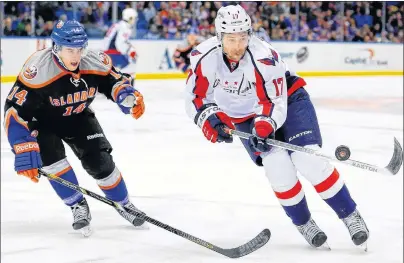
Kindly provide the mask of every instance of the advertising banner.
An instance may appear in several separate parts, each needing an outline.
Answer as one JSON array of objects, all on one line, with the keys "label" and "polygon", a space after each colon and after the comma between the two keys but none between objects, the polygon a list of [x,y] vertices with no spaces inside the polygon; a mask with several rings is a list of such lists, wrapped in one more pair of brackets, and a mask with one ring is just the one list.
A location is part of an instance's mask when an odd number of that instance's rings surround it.
[{"label": "advertising banner", "polygon": [[[402,45],[396,44],[379,44],[375,43],[367,44],[341,43],[281,42],[273,42],[272,44],[282,58],[288,65],[290,69],[306,76],[365,75],[403,75],[403,52]],[[151,40],[130,40],[137,50],[138,57],[135,69],[138,78],[174,78],[183,77],[182,71],[177,70],[172,57],[176,48],[180,41]],[[1,57],[0,61],[2,81],[15,77],[28,57],[36,51],[51,46],[51,39],[21,38],[1,38]],[[89,39],[89,48],[101,50],[102,39]]]}]

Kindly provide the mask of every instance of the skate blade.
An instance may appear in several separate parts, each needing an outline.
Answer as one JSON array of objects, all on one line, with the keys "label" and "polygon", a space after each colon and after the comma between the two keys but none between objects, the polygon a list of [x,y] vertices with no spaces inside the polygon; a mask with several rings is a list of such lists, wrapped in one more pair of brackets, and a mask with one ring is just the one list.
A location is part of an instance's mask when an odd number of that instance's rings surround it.
[{"label": "skate blade", "polygon": [[367,242],[365,242],[359,246],[362,250],[363,249],[364,252],[368,252],[368,249]]},{"label": "skate blade", "polygon": [[331,249],[328,243],[326,242],[321,246],[319,248],[327,250],[330,250],[331,252]]},{"label": "skate blade", "polygon": [[91,236],[91,235],[93,232],[91,227],[90,226],[86,226],[84,227],[80,229],[79,228],[80,233],[84,236],[82,237],[87,237]]},{"label": "skate blade", "polygon": [[316,247],[312,245],[310,246],[313,248],[319,250],[331,250],[331,249],[327,242],[324,243],[324,244],[318,247]]}]

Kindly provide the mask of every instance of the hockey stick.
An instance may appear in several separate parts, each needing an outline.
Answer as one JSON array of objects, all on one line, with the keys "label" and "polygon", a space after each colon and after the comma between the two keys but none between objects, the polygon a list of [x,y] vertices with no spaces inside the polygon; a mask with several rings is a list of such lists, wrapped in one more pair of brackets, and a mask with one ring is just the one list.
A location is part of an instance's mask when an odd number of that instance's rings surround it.
[{"label": "hockey stick", "polygon": [[157,220],[147,216],[134,210],[123,207],[118,203],[107,198],[90,191],[79,186],[54,175],[47,173],[40,169],[39,170],[39,174],[72,189],[94,198],[115,208],[122,209],[129,213],[142,219],[156,226],[173,233],[181,237],[189,240],[197,244],[214,251],[225,256],[232,258],[238,258],[246,255],[251,253],[265,245],[269,241],[271,234],[270,229],[265,229],[261,232],[254,238],[245,244],[235,248],[228,249],[224,249],[210,243],[187,233],[163,223]]},{"label": "hockey stick", "polygon": [[[387,175],[393,175],[397,174],[401,167],[403,162],[403,153],[402,148],[400,144],[396,138],[394,138],[394,150],[393,155],[388,165],[384,168],[369,164],[349,159],[344,161],[339,160],[335,157],[326,155],[318,151],[294,145],[276,140],[270,139],[269,138],[265,140],[267,144],[278,147],[288,150],[296,152],[300,152],[308,154],[313,155],[337,162],[341,162],[348,165],[373,172],[381,173]],[[235,135],[241,138],[247,139],[254,135],[247,133],[243,132],[226,128],[225,131],[230,134]]]}]

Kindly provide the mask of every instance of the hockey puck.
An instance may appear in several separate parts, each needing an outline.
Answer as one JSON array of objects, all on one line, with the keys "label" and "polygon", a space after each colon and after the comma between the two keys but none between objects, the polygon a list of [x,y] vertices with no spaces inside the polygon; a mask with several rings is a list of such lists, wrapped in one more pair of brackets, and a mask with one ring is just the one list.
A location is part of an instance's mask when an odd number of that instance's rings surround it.
[{"label": "hockey puck", "polygon": [[335,153],[336,158],[341,161],[345,161],[349,159],[351,154],[350,150],[347,146],[341,145],[336,148]]}]

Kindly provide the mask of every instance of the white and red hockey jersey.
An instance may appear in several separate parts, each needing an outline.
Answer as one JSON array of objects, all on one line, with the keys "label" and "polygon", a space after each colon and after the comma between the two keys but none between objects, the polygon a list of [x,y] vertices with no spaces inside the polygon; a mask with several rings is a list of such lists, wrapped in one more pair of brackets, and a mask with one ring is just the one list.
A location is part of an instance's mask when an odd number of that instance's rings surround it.
[{"label": "white and red hockey jersey", "polygon": [[204,104],[215,103],[237,123],[241,122],[255,115],[262,115],[271,117],[276,124],[277,129],[281,127],[285,121],[287,113],[287,100],[288,94],[305,85],[304,80],[291,73],[277,51],[268,43],[252,35],[245,56],[237,63],[230,63],[223,53],[220,41],[215,37],[210,38],[199,45],[191,52],[191,70],[188,76],[186,87],[186,111],[190,118],[194,119],[198,111]]},{"label": "white and red hockey jersey", "polygon": [[105,36],[103,42],[103,50],[108,54],[116,54],[129,55],[132,49],[135,50],[129,41],[129,37],[130,39],[132,33],[132,29],[129,23],[125,21],[121,21],[114,24],[110,27]]}]

